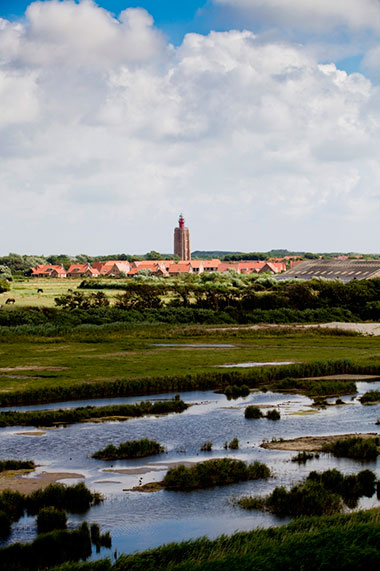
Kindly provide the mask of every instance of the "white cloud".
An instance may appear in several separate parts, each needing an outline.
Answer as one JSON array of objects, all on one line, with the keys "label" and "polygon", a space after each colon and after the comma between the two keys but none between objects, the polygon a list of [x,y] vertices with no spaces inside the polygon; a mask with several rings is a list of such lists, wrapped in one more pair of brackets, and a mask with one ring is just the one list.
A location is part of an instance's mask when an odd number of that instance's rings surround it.
[{"label": "white cloud", "polygon": [[[366,239],[368,226],[377,225],[380,207],[377,188],[380,140],[380,113],[377,90],[362,74],[348,74],[332,64],[322,65],[300,45],[266,40],[248,31],[212,32],[206,36],[190,33],[177,49],[165,43],[145,10],[127,10],[117,19],[91,2],[76,3],[66,0],[31,4],[24,24],[0,21],[0,44],[3,58],[0,67],[0,141],[1,150],[0,188],[2,211],[2,251],[50,251],[87,252],[171,250],[172,229],[179,211],[184,210],[191,228],[193,248],[268,249],[274,246],[311,249],[377,249]],[[341,227],[354,219],[358,232],[349,234],[344,246]]]},{"label": "white cloud", "polygon": [[[6,40],[13,45],[13,53],[18,42],[18,56],[21,63],[39,66],[44,66],[61,64],[70,67],[97,67],[126,63],[150,61],[159,58],[166,46],[162,34],[153,27],[153,19],[143,8],[127,9],[121,13],[118,20],[105,10],[99,7],[91,0],[83,0],[78,4],[72,0],[50,0],[46,2],[34,2],[26,10],[27,24],[24,28],[13,26],[13,37]],[[9,29],[7,36],[11,36]]]},{"label": "white cloud", "polygon": [[379,0],[212,0],[216,4],[228,6],[242,11],[247,15],[251,15],[257,23],[264,22],[271,24],[275,23],[296,28],[300,27],[306,30],[314,30],[320,32],[325,32],[339,26],[346,26],[354,30],[367,29],[380,32],[380,5]]}]

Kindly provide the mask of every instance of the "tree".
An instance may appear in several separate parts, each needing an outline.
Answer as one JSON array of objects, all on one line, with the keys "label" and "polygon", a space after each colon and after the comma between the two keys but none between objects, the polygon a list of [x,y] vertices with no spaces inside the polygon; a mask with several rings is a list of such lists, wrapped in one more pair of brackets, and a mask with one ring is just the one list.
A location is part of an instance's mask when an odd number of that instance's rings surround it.
[{"label": "tree", "polygon": [[163,255],[156,251],[149,251],[145,256],[146,259],[149,260],[161,260]]},{"label": "tree", "polygon": [[12,280],[12,273],[10,268],[6,265],[0,265],[0,279],[3,280]]}]

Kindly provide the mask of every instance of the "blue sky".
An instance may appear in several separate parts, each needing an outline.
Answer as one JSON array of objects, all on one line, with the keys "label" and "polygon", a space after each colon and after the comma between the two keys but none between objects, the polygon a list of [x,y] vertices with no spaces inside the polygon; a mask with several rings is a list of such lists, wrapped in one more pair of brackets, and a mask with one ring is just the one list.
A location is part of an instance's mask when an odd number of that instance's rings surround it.
[{"label": "blue sky", "polygon": [[355,251],[372,252],[380,250],[380,0],[249,0],[129,1],[49,0],[33,3],[26,0],[0,0],[0,108],[7,111],[0,114],[0,202],[2,210],[0,253],[89,253],[170,251],[178,213],[183,211],[191,232],[192,250],[266,251],[275,248],[310,251]]},{"label": "blue sky", "polygon": [[[184,34],[188,31],[205,31],[208,25],[208,18],[211,14],[210,5],[203,15],[199,14],[199,10],[207,6],[207,0],[143,0],[135,2],[130,2],[127,0],[99,0],[95,3],[102,7],[117,15],[123,10],[129,7],[141,7],[146,9],[154,18],[156,25],[160,27],[170,38],[172,42],[176,43],[180,42]],[[30,0],[1,0],[0,7],[0,16],[11,19],[22,17],[27,7],[30,3]],[[217,20],[214,24],[218,25]]]}]

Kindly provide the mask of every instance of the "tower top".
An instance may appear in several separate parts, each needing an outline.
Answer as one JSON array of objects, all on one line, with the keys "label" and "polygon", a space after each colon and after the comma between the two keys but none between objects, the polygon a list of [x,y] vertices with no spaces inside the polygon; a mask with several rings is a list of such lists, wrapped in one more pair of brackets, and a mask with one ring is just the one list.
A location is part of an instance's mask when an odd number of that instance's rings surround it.
[{"label": "tower top", "polygon": [[179,216],[179,228],[184,228],[185,222],[182,212]]}]

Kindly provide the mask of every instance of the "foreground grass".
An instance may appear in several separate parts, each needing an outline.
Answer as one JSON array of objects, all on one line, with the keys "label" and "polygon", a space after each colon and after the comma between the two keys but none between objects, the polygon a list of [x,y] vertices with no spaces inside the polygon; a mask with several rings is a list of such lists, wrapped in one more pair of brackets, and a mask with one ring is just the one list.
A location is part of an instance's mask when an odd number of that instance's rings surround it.
[{"label": "foreground grass", "polygon": [[247,571],[255,570],[266,571],[280,570],[285,571],[300,571],[306,569],[310,571],[330,570],[355,571],[379,568],[380,560],[380,509],[345,515],[303,518],[282,527],[236,533],[231,536],[222,536],[215,540],[203,538],[197,540],[171,544],[152,550],[130,555],[122,555],[113,565],[108,559],[98,562],[77,564],[71,563],[54,568],[55,571],[141,571],[207,570],[218,571],[226,570]]}]

